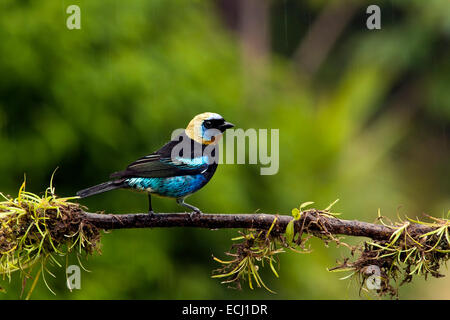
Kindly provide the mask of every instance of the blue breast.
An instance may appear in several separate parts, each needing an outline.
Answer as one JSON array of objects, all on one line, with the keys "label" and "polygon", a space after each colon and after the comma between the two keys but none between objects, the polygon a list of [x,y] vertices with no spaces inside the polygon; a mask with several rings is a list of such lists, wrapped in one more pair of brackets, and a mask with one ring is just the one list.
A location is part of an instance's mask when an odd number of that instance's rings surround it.
[{"label": "blue breast", "polygon": [[198,190],[207,182],[205,177],[201,174],[191,175],[162,178],[131,178],[126,180],[125,183],[130,187],[142,191],[148,191],[162,196],[178,198],[186,196]]}]

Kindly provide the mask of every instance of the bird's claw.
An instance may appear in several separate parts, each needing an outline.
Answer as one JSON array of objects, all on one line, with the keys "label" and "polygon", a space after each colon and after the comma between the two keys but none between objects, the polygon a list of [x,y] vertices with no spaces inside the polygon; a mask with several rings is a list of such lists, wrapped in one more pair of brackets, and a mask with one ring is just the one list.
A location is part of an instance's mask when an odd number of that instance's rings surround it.
[{"label": "bird's claw", "polygon": [[199,210],[194,210],[194,211],[190,213],[190,218],[192,218],[196,215],[200,215],[203,213]]}]

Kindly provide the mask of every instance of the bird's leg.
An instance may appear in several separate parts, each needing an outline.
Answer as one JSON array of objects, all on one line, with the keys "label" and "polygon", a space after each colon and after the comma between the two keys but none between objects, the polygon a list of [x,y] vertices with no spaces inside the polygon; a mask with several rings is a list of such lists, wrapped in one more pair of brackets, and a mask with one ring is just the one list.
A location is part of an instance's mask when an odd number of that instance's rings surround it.
[{"label": "bird's leg", "polygon": [[184,202],[184,198],[179,198],[176,200],[179,205],[183,206],[192,210],[194,211],[191,214],[191,218],[194,213],[197,214],[202,214],[201,210],[198,208],[192,205],[188,204]]},{"label": "bird's leg", "polygon": [[152,202],[151,195],[152,194],[148,193],[149,209],[149,213],[150,215],[154,215],[154,212],[152,208]]}]

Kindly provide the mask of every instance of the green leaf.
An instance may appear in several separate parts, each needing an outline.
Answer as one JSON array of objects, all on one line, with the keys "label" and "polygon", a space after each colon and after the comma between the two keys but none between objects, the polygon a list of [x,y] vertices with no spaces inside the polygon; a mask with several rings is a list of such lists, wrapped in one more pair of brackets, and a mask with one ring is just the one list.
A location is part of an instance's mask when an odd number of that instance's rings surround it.
[{"label": "green leaf", "polygon": [[294,235],[294,221],[296,220],[291,220],[288,224],[286,228],[285,234],[287,242],[290,243],[293,241]]},{"label": "green leaf", "polygon": [[332,203],[325,209],[324,210],[324,211],[328,211],[340,200],[338,199],[337,199]]},{"label": "green leaf", "polygon": [[314,202],[304,202],[306,203],[302,203],[300,206],[300,210],[301,210],[306,207],[312,204],[314,204]]},{"label": "green leaf", "polygon": [[292,210],[292,215],[296,221],[297,220],[300,218],[301,214],[300,215],[300,210],[296,208],[295,208],[293,209]]}]

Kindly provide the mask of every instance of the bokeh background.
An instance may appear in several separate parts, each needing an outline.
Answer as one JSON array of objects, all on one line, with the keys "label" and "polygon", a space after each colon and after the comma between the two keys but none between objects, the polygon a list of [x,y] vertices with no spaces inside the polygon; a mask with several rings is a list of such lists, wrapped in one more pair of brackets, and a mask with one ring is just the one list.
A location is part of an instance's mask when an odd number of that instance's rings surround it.
[{"label": "bokeh background", "polygon": [[[207,111],[217,112],[241,128],[280,129],[280,171],[274,176],[260,176],[258,165],[221,165],[210,184],[188,199],[205,212],[248,213],[256,211],[287,214],[302,202],[312,201],[321,209],[339,197],[336,209],[347,219],[375,220],[378,211],[395,220],[397,212],[414,217],[426,213],[442,218],[450,208],[450,153],[449,144],[450,112],[450,2],[444,0],[336,1],[314,0],[237,0],[197,1],[153,0],[1,0],[0,8],[0,191],[15,196],[26,173],[29,191],[42,193],[48,185],[52,172],[59,166],[54,183],[59,196],[72,196],[80,189],[108,180],[109,173],[122,169],[130,162],[157,149],[168,140],[173,129],[184,127],[195,114]],[[53,268],[57,278],[45,277],[56,296],[40,281],[32,297],[40,299],[360,299],[358,287],[325,270],[350,253],[345,248],[327,247],[319,240],[311,240],[312,254],[282,254],[278,280],[267,269],[263,274],[266,284],[279,293],[274,295],[262,289],[235,291],[210,278],[212,270],[218,267],[212,256],[224,257],[238,230],[171,229],[167,230],[118,230],[102,235],[102,255],[90,257],[83,265],[92,272],[82,272],[82,289],[68,292],[63,269]],[[120,213],[141,212],[147,209],[146,196],[125,191],[115,191],[81,201],[92,210]],[[450,298],[450,280],[445,267],[446,278],[415,281],[400,288],[400,298]],[[382,16],[382,30],[366,29],[368,4],[379,4]],[[76,3],[81,9],[81,30],[68,30],[66,7]],[[0,299],[15,299],[20,296],[21,280],[16,274],[10,283],[2,282],[8,293],[0,293]],[[160,212],[176,212],[181,209],[172,200],[156,199],[153,206]]]}]

